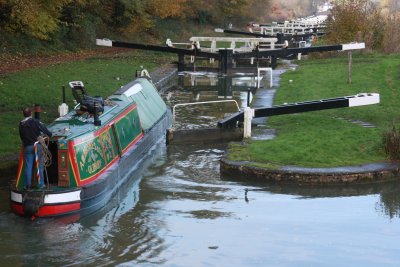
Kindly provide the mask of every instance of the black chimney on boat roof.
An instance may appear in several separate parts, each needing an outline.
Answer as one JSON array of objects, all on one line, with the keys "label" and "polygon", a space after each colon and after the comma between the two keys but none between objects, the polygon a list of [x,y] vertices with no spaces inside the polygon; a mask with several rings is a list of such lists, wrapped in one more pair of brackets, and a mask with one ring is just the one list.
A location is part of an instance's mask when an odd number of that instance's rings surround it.
[{"label": "black chimney on boat roof", "polygon": [[62,103],[66,103],[65,87],[66,86],[62,86]]},{"label": "black chimney on boat roof", "polygon": [[94,125],[97,126],[101,126],[101,120],[99,119],[98,110],[98,104],[99,106],[98,102],[94,101]]}]

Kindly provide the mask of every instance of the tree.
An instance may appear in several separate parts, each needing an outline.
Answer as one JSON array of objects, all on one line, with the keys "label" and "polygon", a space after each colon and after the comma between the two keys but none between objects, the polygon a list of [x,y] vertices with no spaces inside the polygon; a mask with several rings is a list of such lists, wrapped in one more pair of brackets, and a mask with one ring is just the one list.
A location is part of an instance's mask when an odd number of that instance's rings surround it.
[{"label": "tree", "polygon": [[32,36],[38,39],[45,40],[49,38],[49,35],[57,30],[62,8],[68,4],[71,0],[54,0],[50,1],[42,0],[10,0],[8,1],[0,0],[0,11],[2,11],[3,22],[0,25],[2,29],[9,32],[22,33]]},{"label": "tree", "polygon": [[181,18],[185,17],[185,13],[187,10],[187,5],[186,7],[187,0],[177,0],[173,1],[167,0],[151,0],[147,2],[147,12],[153,16],[156,17],[163,19],[166,18]]},{"label": "tree", "polygon": [[328,29],[327,39],[334,43],[338,43],[360,41],[364,41],[369,49],[376,49],[381,47],[384,33],[384,21],[381,16],[380,11],[370,0],[336,0],[327,21]]}]

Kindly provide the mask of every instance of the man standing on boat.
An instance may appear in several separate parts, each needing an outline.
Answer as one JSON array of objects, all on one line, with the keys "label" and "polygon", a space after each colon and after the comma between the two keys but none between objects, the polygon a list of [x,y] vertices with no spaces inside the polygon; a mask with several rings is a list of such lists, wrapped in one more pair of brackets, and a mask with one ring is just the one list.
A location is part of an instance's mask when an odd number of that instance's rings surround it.
[{"label": "man standing on boat", "polygon": [[[52,133],[48,130],[44,124],[37,119],[31,117],[32,113],[31,108],[24,108],[23,111],[24,119],[20,122],[19,127],[20,138],[21,138],[24,148],[25,180],[26,178],[26,189],[30,188],[31,184],[32,172],[33,164],[35,161],[35,142],[36,144],[36,149],[39,156],[43,149],[41,145],[37,140],[40,135],[44,134],[50,137],[52,136]],[[39,159],[39,176],[40,174],[39,188],[44,187],[44,178],[43,171],[44,165],[43,161]]]}]

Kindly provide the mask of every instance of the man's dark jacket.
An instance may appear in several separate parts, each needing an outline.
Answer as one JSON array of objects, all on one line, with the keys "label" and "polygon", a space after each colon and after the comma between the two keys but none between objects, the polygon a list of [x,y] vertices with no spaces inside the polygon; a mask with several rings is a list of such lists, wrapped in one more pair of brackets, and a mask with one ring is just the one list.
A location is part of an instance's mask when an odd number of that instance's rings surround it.
[{"label": "man's dark jacket", "polygon": [[21,121],[19,125],[19,131],[21,139],[23,143],[24,147],[31,145],[32,145],[36,142],[38,137],[43,133],[51,137],[52,133],[47,129],[45,125],[38,120],[30,117],[28,117]]}]

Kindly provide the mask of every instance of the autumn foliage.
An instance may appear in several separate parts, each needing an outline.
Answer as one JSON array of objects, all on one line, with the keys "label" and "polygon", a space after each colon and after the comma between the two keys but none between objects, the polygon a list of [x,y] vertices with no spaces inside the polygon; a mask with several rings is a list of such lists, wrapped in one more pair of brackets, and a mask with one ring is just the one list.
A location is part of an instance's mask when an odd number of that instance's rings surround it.
[{"label": "autumn foliage", "polygon": [[39,39],[47,39],[49,35],[58,29],[59,23],[59,18],[61,15],[60,10],[68,4],[69,0],[55,0],[51,1],[31,0],[0,0],[0,10],[1,16],[0,25],[5,31],[14,32],[19,32],[31,35]]},{"label": "autumn foliage", "polygon": [[382,51],[387,53],[400,52],[400,47],[399,43],[400,39],[400,17],[395,8],[392,12],[383,12],[377,4],[369,0],[336,0],[328,20],[327,39],[332,43],[365,42],[368,49]]},{"label": "autumn foliage", "polygon": [[[138,41],[147,38],[151,40],[159,40],[172,37],[163,35],[175,34],[177,38],[181,37],[178,33],[188,32],[197,33],[189,26],[186,30],[184,25],[195,25],[202,29],[207,29],[211,32],[214,27],[225,27],[232,23],[235,28],[244,29],[248,22],[261,22],[279,21],[306,16],[312,14],[318,4],[322,4],[326,0],[172,0],[26,0],[0,0],[0,52],[18,51],[18,46],[23,46],[29,51],[33,46],[46,44],[53,48],[57,46],[63,48],[86,47],[93,46],[95,38],[107,38],[131,40]],[[400,35],[400,15],[392,12],[399,9],[397,0],[388,0],[387,14],[380,11],[375,1],[367,0],[336,0],[329,19],[328,38],[330,43],[337,43],[357,41],[364,41],[368,48],[381,50],[389,53],[399,51]]]},{"label": "autumn foliage", "polygon": [[400,52],[400,12],[395,12],[393,13],[388,15],[385,20],[386,25],[385,26],[385,33],[383,39],[383,43],[382,48],[383,52],[387,53],[391,53]]},{"label": "autumn foliage", "polygon": [[167,19],[172,19],[183,22],[191,22],[203,24],[219,24],[231,21],[244,23],[250,18],[255,18],[267,13],[269,1],[260,0],[145,0],[52,0],[0,0],[0,34],[24,35],[39,40],[53,40],[58,38],[83,39],[105,34],[113,34],[121,36],[153,30],[157,22]]}]

